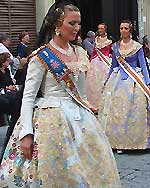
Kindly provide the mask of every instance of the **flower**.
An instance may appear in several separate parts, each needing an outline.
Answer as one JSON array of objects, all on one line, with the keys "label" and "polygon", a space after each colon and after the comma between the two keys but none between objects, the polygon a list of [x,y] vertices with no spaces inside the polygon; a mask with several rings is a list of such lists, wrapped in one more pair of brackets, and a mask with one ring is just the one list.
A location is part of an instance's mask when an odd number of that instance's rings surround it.
[{"label": "flower", "polygon": [[12,146],[15,147],[16,147],[16,143],[13,143]]},{"label": "flower", "polygon": [[9,172],[9,174],[12,173],[12,169],[10,169]]},{"label": "flower", "polygon": [[18,141],[17,140],[16,136],[14,139],[13,137],[14,142]]},{"label": "flower", "polygon": [[15,159],[17,155],[16,152],[13,152],[9,154],[9,158],[10,160],[14,160]]},{"label": "flower", "polygon": [[37,158],[38,154],[38,150],[34,150],[32,154],[33,159],[34,158]]},{"label": "flower", "polygon": [[17,156],[14,162],[17,166],[21,166],[23,162],[22,158],[19,156]]}]

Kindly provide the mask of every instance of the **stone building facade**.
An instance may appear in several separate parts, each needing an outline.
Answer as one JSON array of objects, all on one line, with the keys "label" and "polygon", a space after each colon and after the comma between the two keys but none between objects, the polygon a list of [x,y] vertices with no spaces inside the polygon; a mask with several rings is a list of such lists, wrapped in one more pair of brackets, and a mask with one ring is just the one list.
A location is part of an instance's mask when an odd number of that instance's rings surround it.
[{"label": "stone building facade", "polygon": [[150,35],[150,0],[137,0],[138,4],[138,15],[139,31],[139,35],[141,39],[144,35]]}]

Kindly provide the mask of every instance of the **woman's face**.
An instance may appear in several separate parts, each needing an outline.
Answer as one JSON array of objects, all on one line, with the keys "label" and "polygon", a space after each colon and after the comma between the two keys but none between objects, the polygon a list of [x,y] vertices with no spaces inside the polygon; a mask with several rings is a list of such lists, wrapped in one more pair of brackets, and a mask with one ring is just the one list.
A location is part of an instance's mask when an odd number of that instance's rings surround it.
[{"label": "woman's face", "polygon": [[28,44],[30,39],[29,35],[25,35],[22,39],[22,41],[24,44]]},{"label": "woman's face", "polygon": [[5,62],[4,62],[2,66],[3,66],[4,69],[8,67],[10,65],[11,61],[10,57],[9,59],[8,57]]},{"label": "woman's face", "polygon": [[105,34],[106,32],[105,26],[100,24],[99,26],[98,24],[98,34],[101,36]]},{"label": "woman's face", "polygon": [[129,23],[121,23],[120,28],[120,33],[123,39],[124,38],[129,38],[131,33],[130,30],[130,28]]},{"label": "woman's face", "polygon": [[11,42],[11,39],[9,38],[7,39],[2,41],[3,44],[7,47],[9,47]]},{"label": "woman's face", "polygon": [[77,43],[81,45],[82,43],[82,38],[79,36],[78,35],[77,42]]},{"label": "woman's face", "polygon": [[74,11],[68,11],[65,13],[65,17],[62,25],[60,28],[60,31],[62,39],[69,42],[70,41],[76,40],[75,39],[77,34],[80,28],[81,19],[80,12]]}]

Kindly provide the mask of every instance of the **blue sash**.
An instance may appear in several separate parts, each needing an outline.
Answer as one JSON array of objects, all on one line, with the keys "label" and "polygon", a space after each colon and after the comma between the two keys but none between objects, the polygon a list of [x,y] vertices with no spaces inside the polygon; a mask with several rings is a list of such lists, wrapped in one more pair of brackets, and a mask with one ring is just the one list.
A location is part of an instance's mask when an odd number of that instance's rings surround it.
[{"label": "blue sash", "polygon": [[72,73],[64,63],[60,61],[60,59],[55,55],[53,54],[51,49],[47,46],[45,48],[40,51],[39,51],[37,55],[41,62],[49,72],[51,72],[58,83],[60,83],[64,90],[79,104],[83,107],[87,109],[88,111],[92,112],[90,108],[82,99],[79,95],[79,94],[76,87],[71,78],[72,78],[73,74]]}]

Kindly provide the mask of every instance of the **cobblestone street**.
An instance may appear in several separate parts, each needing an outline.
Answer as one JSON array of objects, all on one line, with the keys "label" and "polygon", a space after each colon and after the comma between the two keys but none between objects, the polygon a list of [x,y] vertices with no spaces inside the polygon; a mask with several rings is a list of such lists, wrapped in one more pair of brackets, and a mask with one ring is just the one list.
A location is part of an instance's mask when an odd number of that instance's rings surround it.
[{"label": "cobblestone street", "polygon": [[[114,152],[117,163],[118,169],[119,171],[122,184],[122,188],[150,188],[150,152],[148,151],[140,151],[134,152],[136,151],[129,151],[131,152],[126,152],[122,154],[118,154]],[[7,128],[7,126],[3,127],[0,127],[0,152],[4,141],[4,140]]]},{"label": "cobblestone street", "polygon": [[150,152],[145,152],[141,151],[135,152],[136,151],[132,151],[130,152],[118,155],[119,154],[115,153],[115,157],[117,162],[118,168],[120,175],[121,181],[123,185],[122,188],[150,188]]}]

